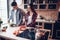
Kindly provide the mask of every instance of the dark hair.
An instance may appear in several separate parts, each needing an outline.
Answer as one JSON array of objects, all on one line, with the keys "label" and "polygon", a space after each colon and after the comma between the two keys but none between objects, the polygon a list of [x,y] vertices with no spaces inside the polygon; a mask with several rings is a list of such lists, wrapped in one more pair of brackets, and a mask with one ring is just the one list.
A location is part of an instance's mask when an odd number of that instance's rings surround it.
[{"label": "dark hair", "polygon": [[12,6],[16,6],[18,4],[16,2],[12,2],[11,5]]},{"label": "dark hair", "polygon": [[35,11],[35,10],[32,3],[30,4],[29,5],[33,13],[37,14]]}]

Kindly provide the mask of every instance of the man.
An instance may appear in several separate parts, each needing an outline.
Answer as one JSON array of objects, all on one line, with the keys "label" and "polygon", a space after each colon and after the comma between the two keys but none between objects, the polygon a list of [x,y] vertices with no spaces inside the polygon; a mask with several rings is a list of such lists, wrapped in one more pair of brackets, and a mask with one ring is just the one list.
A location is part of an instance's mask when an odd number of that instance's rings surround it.
[{"label": "man", "polygon": [[12,2],[11,6],[13,7],[12,12],[11,10],[11,14],[9,18],[9,22],[12,18],[13,25],[14,24],[18,25],[16,26],[21,25],[23,17],[24,11],[22,9],[18,8],[17,3],[16,2]]}]

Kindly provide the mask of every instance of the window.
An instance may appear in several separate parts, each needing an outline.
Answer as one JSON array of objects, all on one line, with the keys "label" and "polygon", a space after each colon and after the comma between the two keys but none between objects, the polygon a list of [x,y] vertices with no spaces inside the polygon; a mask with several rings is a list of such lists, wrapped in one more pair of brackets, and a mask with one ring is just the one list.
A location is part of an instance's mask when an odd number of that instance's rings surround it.
[{"label": "window", "polygon": [[29,2],[29,0],[24,0],[24,4],[28,4]]},{"label": "window", "polygon": [[46,3],[57,3],[57,0],[46,0]]},{"label": "window", "polygon": [[46,9],[46,4],[41,4],[40,6],[39,4],[39,9]]},{"label": "window", "polygon": [[38,5],[33,5],[34,9],[37,9],[38,7]]},{"label": "window", "polygon": [[39,0],[39,3],[43,3],[43,0]]},{"label": "window", "polygon": [[24,9],[27,9],[27,5],[30,3],[32,3],[34,8],[34,9],[38,9],[38,5],[36,4],[38,4],[38,0],[24,0]]},{"label": "window", "polygon": [[31,0],[31,3],[36,4],[38,3],[38,0]]},{"label": "window", "polygon": [[35,1],[36,0],[31,0],[31,3],[34,3]]},{"label": "window", "polygon": [[27,5],[24,5],[24,9],[27,9]]},{"label": "window", "polygon": [[7,14],[8,10],[7,12],[7,0],[0,0],[0,18],[2,18],[3,23],[7,23],[7,16],[8,18]]},{"label": "window", "polygon": [[60,11],[58,14],[58,19],[60,19]]},{"label": "window", "polygon": [[52,3],[57,3],[59,1],[57,0],[51,0],[54,2]]},{"label": "window", "polygon": [[[38,5],[33,5],[34,9],[37,9],[38,7]],[[24,5],[24,9],[27,9],[27,5]]]},{"label": "window", "polygon": [[49,4],[48,7],[48,9],[56,9],[56,4]]}]

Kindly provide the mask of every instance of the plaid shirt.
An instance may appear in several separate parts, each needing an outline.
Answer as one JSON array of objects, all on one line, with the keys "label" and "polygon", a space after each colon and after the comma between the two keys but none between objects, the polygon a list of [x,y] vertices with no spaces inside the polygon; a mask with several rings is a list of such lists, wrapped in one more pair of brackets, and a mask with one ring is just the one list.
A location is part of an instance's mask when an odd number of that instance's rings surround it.
[{"label": "plaid shirt", "polygon": [[[35,27],[37,17],[37,13],[33,13],[32,20],[32,22],[28,25],[26,26]],[[29,11],[25,16],[25,18],[26,24],[28,21],[28,16],[30,16],[30,15]]]}]

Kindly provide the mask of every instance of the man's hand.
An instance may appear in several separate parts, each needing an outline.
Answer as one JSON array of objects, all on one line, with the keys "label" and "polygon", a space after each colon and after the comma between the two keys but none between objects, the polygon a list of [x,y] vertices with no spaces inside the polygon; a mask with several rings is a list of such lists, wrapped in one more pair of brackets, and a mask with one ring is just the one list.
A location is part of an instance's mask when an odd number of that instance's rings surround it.
[{"label": "man's hand", "polygon": [[10,23],[9,19],[8,22],[9,23]]}]

